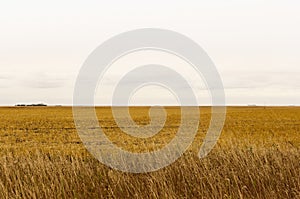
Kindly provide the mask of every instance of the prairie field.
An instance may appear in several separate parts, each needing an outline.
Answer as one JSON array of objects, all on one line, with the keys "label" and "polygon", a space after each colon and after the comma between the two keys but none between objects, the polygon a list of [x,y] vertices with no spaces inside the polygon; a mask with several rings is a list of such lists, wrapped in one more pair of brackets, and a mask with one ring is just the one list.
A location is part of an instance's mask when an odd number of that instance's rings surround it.
[{"label": "prairie field", "polygon": [[[221,135],[214,149],[203,159],[198,159],[198,152],[208,128],[211,117],[211,107],[200,107],[201,119],[196,137],[186,152],[174,163],[160,170],[154,172],[139,174],[126,173],[109,168],[90,155],[82,143],[77,133],[72,114],[72,107],[0,107],[0,198],[271,198],[300,198],[300,107],[228,107],[226,121]],[[180,125],[180,107],[166,107],[167,117],[164,128],[152,138],[136,138],[123,133],[114,120],[110,107],[96,107],[99,123],[107,137],[116,145],[125,150],[135,152],[145,152],[159,150],[174,137]],[[149,124],[150,120],[148,113],[150,107],[130,107],[130,113],[135,122],[140,125]]]}]

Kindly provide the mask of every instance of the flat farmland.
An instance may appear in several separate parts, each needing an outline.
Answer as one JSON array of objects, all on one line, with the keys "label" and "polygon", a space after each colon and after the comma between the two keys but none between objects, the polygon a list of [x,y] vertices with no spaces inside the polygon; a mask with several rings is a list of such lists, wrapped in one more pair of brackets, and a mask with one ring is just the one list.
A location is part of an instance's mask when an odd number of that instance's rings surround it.
[{"label": "flat farmland", "polygon": [[[215,147],[207,157],[199,159],[197,155],[208,128],[211,117],[211,107],[200,107],[200,121],[194,141],[183,155],[174,163],[167,167],[155,172],[140,174],[123,173],[112,169],[100,163],[86,150],[77,133],[72,114],[72,107],[0,107],[0,198],[137,198],[300,198],[300,107],[228,107],[225,125],[221,135]],[[164,128],[151,138],[137,138],[126,134],[120,129],[115,121],[110,107],[97,107],[96,111],[101,128],[112,143],[125,150],[138,153],[159,150],[172,140],[176,134],[180,125],[181,117],[180,107],[166,107],[167,116]],[[130,107],[130,113],[135,123],[142,126],[150,123],[149,107]]]}]

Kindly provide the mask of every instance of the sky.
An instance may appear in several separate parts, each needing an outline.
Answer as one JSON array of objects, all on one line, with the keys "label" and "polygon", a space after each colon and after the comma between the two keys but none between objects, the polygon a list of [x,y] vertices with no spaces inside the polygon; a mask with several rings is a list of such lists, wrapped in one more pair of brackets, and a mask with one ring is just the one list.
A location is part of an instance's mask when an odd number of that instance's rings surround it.
[{"label": "sky", "polygon": [[[160,0],[144,1],[132,0],[124,1],[120,0],[102,1],[42,1],[32,0],[26,1],[12,0],[0,2],[0,105],[13,105],[19,103],[36,103],[41,102],[53,105],[57,104],[72,105],[74,85],[81,66],[92,51],[103,42],[116,35],[130,30],[142,28],[159,28],[172,30],[185,35],[199,44],[207,53],[215,64],[223,81],[227,105],[246,105],[250,104],[265,105],[300,105],[300,11],[300,2],[296,0],[214,0],[208,1],[196,0],[192,1]],[[162,103],[174,103],[174,97],[160,87],[150,86],[134,94],[133,104]],[[95,97],[99,103],[109,103],[112,84],[106,83],[99,86]],[[106,79],[113,79],[118,76],[118,67],[108,73]],[[207,103],[205,96],[199,88],[199,99],[203,98],[202,102]]]}]

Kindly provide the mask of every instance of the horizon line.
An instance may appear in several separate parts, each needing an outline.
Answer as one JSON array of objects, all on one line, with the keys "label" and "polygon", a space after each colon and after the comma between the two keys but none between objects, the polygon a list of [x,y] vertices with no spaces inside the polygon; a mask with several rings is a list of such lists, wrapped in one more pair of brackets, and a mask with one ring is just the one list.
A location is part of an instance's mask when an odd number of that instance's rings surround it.
[{"label": "horizon line", "polygon": [[124,105],[114,105],[106,104],[98,105],[100,104],[92,105],[80,105],[60,104],[43,104],[46,106],[31,106],[34,104],[24,104],[24,106],[16,106],[19,104],[13,105],[1,105],[0,103],[0,107],[20,107],[18,108],[27,107],[151,107],[155,106],[166,107],[196,107],[194,106],[203,107],[242,107],[300,107],[300,104],[236,104],[216,105],[207,104],[195,105],[180,105],[174,104],[160,105],[154,104],[156,105],[146,104]]}]

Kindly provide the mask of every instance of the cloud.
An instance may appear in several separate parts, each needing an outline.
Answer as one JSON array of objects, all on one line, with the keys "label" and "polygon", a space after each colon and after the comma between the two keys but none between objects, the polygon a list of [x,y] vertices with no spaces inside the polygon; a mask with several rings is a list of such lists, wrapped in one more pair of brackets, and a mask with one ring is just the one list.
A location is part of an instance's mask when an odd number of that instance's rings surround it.
[{"label": "cloud", "polygon": [[14,79],[15,75],[11,73],[5,72],[1,72],[0,70],[0,80],[9,80]]},{"label": "cloud", "polygon": [[262,89],[275,88],[279,89],[283,88],[294,89],[300,88],[300,82],[298,81],[299,75],[300,77],[300,72],[293,72],[277,71],[251,72],[231,71],[222,74],[225,89]]},{"label": "cloud", "polygon": [[10,74],[6,73],[1,73],[0,76],[0,88],[8,88],[13,86],[14,84],[14,76]]},{"label": "cloud", "polygon": [[49,89],[54,88],[61,88],[66,86],[68,78],[60,74],[39,73],[38,73],[32,75],[30,75],[20,81],[23,86],[31,88]]},{"label": "cloud", "polygon": [[10,78],[12,77],[4,75],[0,75],[0,80],[12,79]]}]

